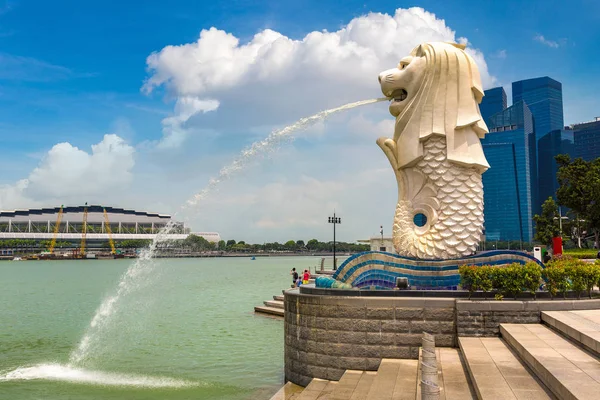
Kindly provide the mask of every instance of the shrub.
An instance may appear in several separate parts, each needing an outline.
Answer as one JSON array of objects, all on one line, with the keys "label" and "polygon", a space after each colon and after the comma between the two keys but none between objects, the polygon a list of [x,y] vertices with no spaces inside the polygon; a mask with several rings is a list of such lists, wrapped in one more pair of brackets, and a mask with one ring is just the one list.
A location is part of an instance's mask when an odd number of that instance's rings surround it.
[{"label": "shrub", "polygon": [[568,255],[556,256],[548,265],[552,270],[548,272],[547,276],[552,276],[552,281],[547,282],[549,286],[553,284],[556,286],[557,290],[562,292],[564,297],[567,290],[571,289],[577,293],[579,299],[583,290],[587,291],[587,295],[591,297],[591,291],[600,279],[600,262],[590,264]]},{"label": "shrub", "polygon": [[531,293],[536,299],[536,292],[540,286],[542,278],[546,281],[546,288],[553,298],[559,293],[566,299],[566,293],[570,290],[577,292],[579,298],[584,290],[590,298],[593,287],[600,284],[600,259],[593,263],[588,263],[572,257],[565,255],[552,258],[544,270],[539,264],[532,262],[523,265],[516,263],[502,267],[486,266],[461,266],[459,270],[462,287],[469,290],[469,299],[474,291],[480,290],[487,292],[493,289],[497,291],[496,299],[506,296],[515,297],[523,291]]},{"label": "shrub", "polygon": [[493,278],[494,268],[490,266],[482,266],[478,267],[475,275],[475,285],[477,290],[481,290],[485,292],[492,290],[493,286]]},{"label": "shrub", "polygon": [[531,262],[519,267],[521,268],[520,272],[522,279],[523,288],[530,292],[534,296],[534,300],[536,297],[536,291],[539,289],[542,276],[542,269],[540,265],[534,262]]},{"label": "shrub", "polygon": [[493,268],[489,266],[482,266],[467,265],[459,267],[459,273],[461,277],[461,286],[469,291],[469,298],[471,298],[473,292],[480,290],[487,292],[492,289],[492,278]]},{"label": "shrub", "polygon": [[558,292],[562,293],[564,298],[566,296],[566,292],[570,289],[571,284],[568,278],[568,272],[566,268],[559,263],[555,262],[550,262],[546,267],[543,272],[543,276],[546,282],[548,292],[551,294],[552,298],[554,298]]},{"label": "shrub", "polygon": [[600,279],[600,262],[597,261],[595,264],[589,264],[581,263],[585,265],[580,266],[579,275],[581,276],[581,280],[583,284],[583,287],[586,291],[589,297],[592,298],[591,292],[593,288],[598,282]]},{"label": "shrub", "polygon": [[521,264],[511,264],[504,267],[498,267],[497,272],[503,271],[503,282],[504,286],[498,289],[502,291],[507,294],[512,295],[516,299],[517,295],[522,291],[525,286],[525,281],[524,266]]},{"label": "shrub", "polygon": [[461,285],[463,289],[467,289],[469,292],[469,300],[472,294],[475,290],[473,284],[475,272],[477,267],[475,266],[464,265],[459,267],[460,281]]}]

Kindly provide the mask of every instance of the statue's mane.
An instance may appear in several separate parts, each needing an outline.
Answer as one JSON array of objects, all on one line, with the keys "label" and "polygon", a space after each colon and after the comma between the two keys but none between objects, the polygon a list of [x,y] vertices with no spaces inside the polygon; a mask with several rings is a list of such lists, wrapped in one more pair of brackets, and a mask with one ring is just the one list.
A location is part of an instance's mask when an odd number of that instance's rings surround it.
[{"label": "statue's mane", "polygon": [[445,135],[448,149],[447,156],[449,160],[460,164],[477,166],[484,170],[489,168],[482,151],[479,139],[484,137],[488,129],[480,113],[479,104],[484,96],[479,71],[472,57],[464,51],[466,45],[451,43],[433,42],[419,45],[411,53],[411,57],[425,57],[425,71],[422,83],[417,93],[396,120],[396,127],[394,137],[397,146],[399,167],[414,163],[423,156],[422,141],[432,135]]}]

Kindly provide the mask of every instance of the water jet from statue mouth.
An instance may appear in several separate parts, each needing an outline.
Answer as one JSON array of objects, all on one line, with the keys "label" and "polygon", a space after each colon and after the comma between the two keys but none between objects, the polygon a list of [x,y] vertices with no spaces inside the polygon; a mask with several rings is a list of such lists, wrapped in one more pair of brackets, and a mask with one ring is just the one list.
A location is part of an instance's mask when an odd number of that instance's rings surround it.
[{"label": "water jet from statue mouth", "polygon": [[392,93],[389,99],[390,101],[395,102],[400,102],[404,101],[407,97],[407,91],[404,89],[397,89],[392,92]]}]

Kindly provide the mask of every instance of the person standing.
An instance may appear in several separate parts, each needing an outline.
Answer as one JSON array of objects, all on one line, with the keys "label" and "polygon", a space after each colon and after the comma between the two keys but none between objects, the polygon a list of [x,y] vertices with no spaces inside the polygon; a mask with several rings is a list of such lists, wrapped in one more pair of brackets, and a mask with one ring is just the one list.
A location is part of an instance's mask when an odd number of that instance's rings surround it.
[{"label": "person standing", "polygon": [[303,279],[302,283],[304,284],[308,284],[310,277],[310,273],[309,271],[305,269],[303,275]]},{"label": "person standing", "polygon": [[292,274],[293,280],[292,287],[296,287],[296,283],[298,279],[298,271],[297,273],[295,266],[290,272],[291,276]]}]

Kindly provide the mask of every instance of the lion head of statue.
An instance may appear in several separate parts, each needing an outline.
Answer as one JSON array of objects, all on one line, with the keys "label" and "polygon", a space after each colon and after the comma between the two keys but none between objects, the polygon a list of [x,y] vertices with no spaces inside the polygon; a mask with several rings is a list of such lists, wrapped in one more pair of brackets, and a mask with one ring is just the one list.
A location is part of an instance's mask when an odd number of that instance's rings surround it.
[{"label": "lion head of statue", "polygon": [[378,143],[387,154],[393,166],[399,169],[416,163],[423,155],[422,142],[432,135],[446,136],[448,160],[466,166],[473,166],[484,172],[489,166],[482,152],[480,140],[489,131],[480,113],[479,104],[484,96],[479,71],[473,58],[464,51],[465,46],[460,44],[439,42],[432,42],[417,46],[408,56],[401,59],[397,67],[379,73],[379,80],[383,94],[391,100],[389,111],[396,119],[394,138],[379,138]]}]

